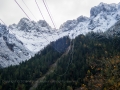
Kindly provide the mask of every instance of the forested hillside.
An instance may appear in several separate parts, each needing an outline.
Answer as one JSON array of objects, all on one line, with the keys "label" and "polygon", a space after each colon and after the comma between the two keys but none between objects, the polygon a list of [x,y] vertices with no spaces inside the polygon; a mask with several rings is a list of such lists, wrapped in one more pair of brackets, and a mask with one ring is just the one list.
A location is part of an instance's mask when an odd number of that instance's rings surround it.
[{"label": "forested hillside", "polygon": [[76,39],[72,41],[72,45],[73,49],[72,48],[68,55],[64,56],[59,62],[56,69],[53,74],[48,75],[44,81],[45,82],[41,82],[36,90],[120,90],[120,42],[120,38],[118,37],[107,37],[103,35],[105,34],[94,33],[90,33],[85,36],[86,35],[81,35],[76,38]]},{"label": "forested hillside", "polygon": [[[110,36],[110,37],[106,36],[102,33],[95,33],[91,32],[86,35],[80,35],[71,41],[66,37],[58,42],[54,43],[51,43],[51,45],[47,46],[44,50],[35,55],[35,57],[34,57],[28,61],[24,62],[17,66],[12,66],[7,68],[1,69],[0,70],[0,79],[1,81],[0,86],[0,90],[28,90],[33,84],[34,86],[34,81],[43,76],[48,70],[51,65],[54,64],[57,59],[59,59],[59,61],[57,64],[57,68],[55,68],[54,72],[53,72],[46,76],[45,80],[41,81],[40,82],[37,88],[33,89],[36,90],[120,90],[120,37],[115,36],[115,37]],[[65,53],[65,49],[69,46],[71,47],[69,51],[69,53]],[[56,46],[61,44],[59,42],[64,43],[62,44],[64,48],[61,49]],[[61,53],[57,52],[56,49],[60,51]],[[66,54],[63,56],[61,55]]]}]

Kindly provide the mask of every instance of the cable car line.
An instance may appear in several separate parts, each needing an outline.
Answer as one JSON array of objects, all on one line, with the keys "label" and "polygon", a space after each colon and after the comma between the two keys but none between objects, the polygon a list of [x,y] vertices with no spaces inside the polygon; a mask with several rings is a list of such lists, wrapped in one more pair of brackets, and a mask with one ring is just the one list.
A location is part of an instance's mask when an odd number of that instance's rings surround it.
[{"label": "cable car line", "polygon": [[[47,8],[49,8],[46,1],[44,0],[42,0],[45,7],[50,18],[55,29],[56,29],[56,27],[51,15],[49,9]],[[58,35],[58,31],[57,34],[59,37],[60,39],[59,33]]]},{"label": "cable car line", "polygon": [[44,4],[49,16],[55,29],[56,29],[56,27],[54,23],[50,13],[44,0],[42,0]]},{"label": "cable car line", "polygon": [[[14,0],[21,9],[30,20],[31,20],[27,14],[18,3],[16,0]],[[48,41],[44,35],[40,32],[47,41]],[[23,1],[24,0],[22,0],[22,1]],[[37,0],[35,0],[35,1],[36,1]],[[37,3],[36,2],[36,4],[37,4]]]},{"label": "cable car line", "polygon": [[[71,53],[70,54],[72,58],[71,60],[69,56],[69,59],[68,64],[64,73],[62,74],[57,74],[54,70],[54,74],[58,75],[59,76],[64,76],[67,72],[71,63],[72,63],[74,56],[73,55],[74,51],[74,38],[73,41],[71,41],[70,40],[70,44],[71,48],[70,46],[71,50]],[[72,42],[73,42],[72,44],[71,42]]]},{"label": "cable car line", "polygon": [[5,25],[6,25],[2,19],[0,19],[1,22]]},{"label": "cable car line", "polygon": [[30,21],[31,19],[30,18],[23,9],[16,0],[14,0],[19,7],[24,13],[27,17],[27,19],[28,17]]},{"label": "cable car line", "polygon": [[[14,0],[16,3],[24,13],[27,17],[31,20],[29,16],[27,14],[19,4],[16,0]],[[35,1],[40,13],[41,14],[43,19],[45,20],[41,11],[38,5],[36,0]],[[41,31],[41,34],[45,39],[46,40],[50,42],[42,33]],[[56,51],[60,53],[54,46],[52,46]],[[53,36],[51,37],[55,40],[53,37]]]},{"label": "cable car line", "polygon": [[37,6],[41,15],[43,19],[44,20],[45,20],[40,8],[36,0],[35,1]]},{"label": "cable car line", "polygon": [[32,12],[29,8],[24,1],[25,0],[22,0],[22,1],[29,11],[35,19],[36,20],[37,20],[33,13]]},{"label": "cable car line", "polygon": [[[44,17],[38,4],[36,0],[35,1],[35,2],[37,6],[42,17],[44,21],[46,21]],[[47,41],[50,42],[47,38],[48,37],[44,36],[42,32],[40,32]],[[60,51],[59,51],[52,45],[51,45],[56,51],[60,53]],[[54,41],[55,39],[53,38],[53,34],[52,37]],[[50,31],[50,30],[49,29],[49,31]]]},{"label": "cable car line", "polygon": [[[44,0],[42,0],[47,11],[50,18],[55,29],[56,29],[56,27],[51,14],[50,13],[49,8],[46,1]],[[56,32],[59,37],[60,39],[60,34],[59,36],[58,32]]]},{"label": "cable car line", "polygon": [[[36,0],[35,1],[37,6],[42,17],[44,21],[46,21],[44,17],[38,4]],[[54,41],[55,39],[53,38],[53,34],[52,37]],[[50,30],[49,29],[49,31],[50,31]]]}]

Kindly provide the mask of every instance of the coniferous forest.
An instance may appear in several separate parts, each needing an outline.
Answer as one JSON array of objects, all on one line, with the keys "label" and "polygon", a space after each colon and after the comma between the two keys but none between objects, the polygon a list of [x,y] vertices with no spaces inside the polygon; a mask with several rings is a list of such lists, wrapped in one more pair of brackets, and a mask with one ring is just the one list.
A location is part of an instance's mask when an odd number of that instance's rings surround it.
[{"label": "coniferous forest", "polygon": [[[0,90],[29,90],[35,83],[35,81],[42,77],[44,77],[45,75],[48,71],[52,64],[53,65],[57,60],[57,64],[55,68],[53,69],[54,71],[48,74],[41,83],[39,80],[39,83],[37,87],[32,90],[120,90],[120,37],[116,36],[105,36],[104,34],[96,33],[91,32],[86,35],[80,35],[71,41],[68,37],[64,37],[64,38],[59,40],[54,43],[52,43],[32,58],[30,60],[20,63],[20,65],[13,66],[7,67],[9,68],[0,69]],[[56,51],[56,49],[60,51],[60,52]],[[60,48],[58,47],[61,46]]]}]

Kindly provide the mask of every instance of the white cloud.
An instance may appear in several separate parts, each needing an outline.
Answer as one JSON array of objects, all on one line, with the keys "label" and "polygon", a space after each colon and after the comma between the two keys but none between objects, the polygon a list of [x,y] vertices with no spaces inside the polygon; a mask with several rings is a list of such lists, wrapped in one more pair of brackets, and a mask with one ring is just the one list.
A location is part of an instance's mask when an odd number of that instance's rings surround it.
[{"label": "white cloud", "polygon": [[[89,18],[90,12],[89,14],[91,7],[98,5],[100,2],[109,3],[117,3],[120,1],[118,0],[113,0],[115,1],[111,0],[46,0],[46,1],[55,23],[57,27],[58,28],[61,24],[67,20],[70,20],[75,19],[81,15],[88,16]],[[25,15],[17,5],[14,1],[15,0],[0,0],[0,18],[8,25],[15,23],[18,23],[21,18],[26,17]],[[37,19],[37,21],[42,19],[42,18],[38,9],[35,3],[35,0],[24,0],[24,1],[33,13]],[[36,0],[38,3],[44,16],[46,21],[52,26],[53,26],[49,17],[43,4],[42,0]],[[27,8],[25,6],[22,1],[23,0],[17,0],[18,2],[29,16],[32,20],[36,20],[35,19],[31,14]]]}]

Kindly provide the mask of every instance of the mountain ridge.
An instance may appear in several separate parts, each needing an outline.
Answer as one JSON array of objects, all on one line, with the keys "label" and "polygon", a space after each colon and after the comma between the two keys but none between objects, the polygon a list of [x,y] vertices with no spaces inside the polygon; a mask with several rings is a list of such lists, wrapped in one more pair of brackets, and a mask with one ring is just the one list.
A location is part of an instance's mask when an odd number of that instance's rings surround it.
[{"label": "mountain ridge", "polygon": [[[95,6],[91,8],[90,13],[90,17],[81,16],[76,19],[72,20],[69,20],[63,23],[58,30],[55,29],[50,27],[46,21],[42,20],[38,21],[39,22],[30,21],[30,20],[26,18],[22,18],[18,23],[19,24],[14,24],[9,26],[8,29],[9,33],[15,37],[19,41],[24,45],[22,46],[26,48],[27,52],[32,52],[34,56],[37,52],[38,52],[43,49],[50,43],[57,40],[57,39],[61,38],[65,36],[69,36],[70,39],[74,39],[77,36],[81,34],[87,34],[87,33],[92,31],[95,32],[103,32],[107,31],[110,27],[114,26],[116,22],[118,22],[120,19],[120,3],[116,4],[109,4],[101,3],[97,6]],[[25,60],[24,58],[23,61]]]}]

